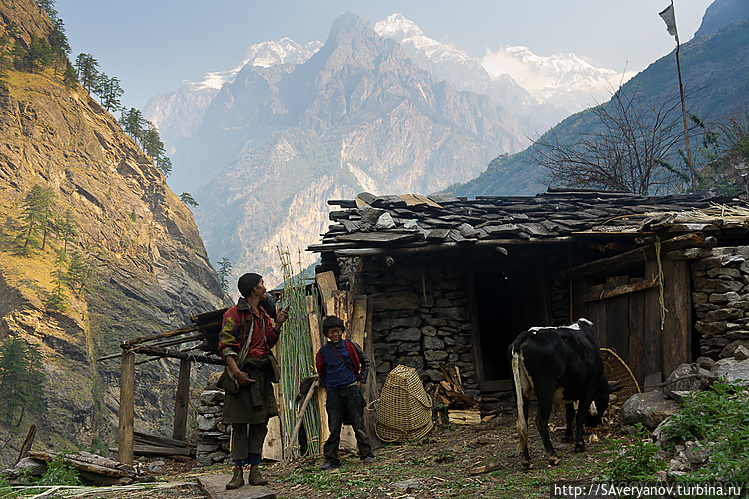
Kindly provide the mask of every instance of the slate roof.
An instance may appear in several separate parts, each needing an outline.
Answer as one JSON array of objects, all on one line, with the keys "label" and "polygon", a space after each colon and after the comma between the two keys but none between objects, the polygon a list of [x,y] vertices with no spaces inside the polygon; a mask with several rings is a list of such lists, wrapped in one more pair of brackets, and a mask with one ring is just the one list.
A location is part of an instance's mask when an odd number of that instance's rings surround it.
[{"label": "slate roof", "polygon": [[412,194],[379,196],[361,192],[354,200],[329,200],[328,204],[340,207],[328,216],[334,223],[322,237],[321,244],[311,245],[307,250],[316,252],[335,251],[345,253],[380,248],[395,248],[432,249],[436,246],[464,246],[494,244],[520,244],[538,241],[565,241],[572,237],[637,235],[659,233],[680,233],[699,230],[708,232],[732,229],[746,230],[749,226],[749,217],[726,217],[724,208],[746,206],[734,198],[697,195],[643,196],[627,193],[551,189],[545,193],[530,197],[496,197],[480,196],[473,200],[442,194],[422,196]]}]

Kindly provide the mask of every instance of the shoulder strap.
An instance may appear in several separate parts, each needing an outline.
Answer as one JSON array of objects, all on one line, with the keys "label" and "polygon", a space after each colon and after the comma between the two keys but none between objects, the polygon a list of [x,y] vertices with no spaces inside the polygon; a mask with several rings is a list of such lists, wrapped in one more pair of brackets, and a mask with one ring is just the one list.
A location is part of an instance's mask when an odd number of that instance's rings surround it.
[{"label": "shoulder strap", "polygon": [[[357,372],[354,369],[351,364],[346,361],[343,357],[336,349],[336,348],[331,345],[330,347],[331,349],[354,375],[357,380],[361,382],[361,378]],[[348,351],[350,352],[349,346],[346,340],[342,340]]]}]

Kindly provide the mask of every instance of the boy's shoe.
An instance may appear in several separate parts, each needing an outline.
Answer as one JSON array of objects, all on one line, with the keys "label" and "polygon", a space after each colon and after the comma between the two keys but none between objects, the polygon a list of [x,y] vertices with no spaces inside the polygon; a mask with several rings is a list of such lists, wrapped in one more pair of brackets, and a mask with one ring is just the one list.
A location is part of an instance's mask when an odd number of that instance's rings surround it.
[{"label": "boy's shoe", "polygon": [[334,463],[327,462],[322,466],[322,470],[331,470],[339,467],[342,465]]},{"label": "boy's shoe", "polygon": [[360,461],[363,464],[371,464],[375,462],[375,458],[373,457],[366,457]]}]

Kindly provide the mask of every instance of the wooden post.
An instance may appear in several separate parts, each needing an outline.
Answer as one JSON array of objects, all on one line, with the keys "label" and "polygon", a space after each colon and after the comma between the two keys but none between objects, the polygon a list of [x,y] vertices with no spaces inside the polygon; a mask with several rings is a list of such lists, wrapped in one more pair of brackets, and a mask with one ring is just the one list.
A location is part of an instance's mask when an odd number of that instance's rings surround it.
[{"label": "wooden post", "polygon": [[128,351],[123,351],[121,363],[121,382],[120,397],[119,420],[119,429],[118,460],[125,464],[132,465],[134,461],[133,456],[134,434],[133,435],[134,423],[134,384],[135,372],[134,365],[135,353]]},{"label": "wooden post", "polygon": [[182,359],[180,362],[180,370],[175,400],[174,421],[173,434],[172,438],[176,440],[185,440],[186,432],[189,403],[189,389],[190,383],[191,361],[188,359]]}]

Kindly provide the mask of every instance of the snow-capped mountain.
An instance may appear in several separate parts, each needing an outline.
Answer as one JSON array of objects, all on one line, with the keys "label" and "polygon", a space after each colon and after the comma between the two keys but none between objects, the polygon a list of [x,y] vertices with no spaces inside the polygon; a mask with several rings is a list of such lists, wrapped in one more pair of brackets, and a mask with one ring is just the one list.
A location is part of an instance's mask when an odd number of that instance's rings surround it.
[{"label": "snow-capped mountain", "polygon": [[563,108],[571,112],[576,112],[591,106],[608,100],[616,89],[637,73],[633,72],[622,73],[601,67],[590,59],[574,54],[557,54],[547,57],[534,54],[529,48],[521,46],[500,47],[497,51],[487,53],[481,61],[482,65],[493,79],[508,75],[535,98],[539,103],[549,103]]},{"label": "snow-capped mountain", "polygon": [[[468,90],[490,96],[514,114],[531,115],[549,127],[567,115],[608,99],[613,89],[631,77],[634,73],[623,74],[599,66],[586,58],[572,54],[558,54],[548,57],[535,55],[526,46],[503,47],[495,52],[489,52],[480,61],[450,45],[444,44],[426,36],[416,24],[399,14],[394,14],[375,25],[375,30],[381,36],[398,41],[407,55],[419,66],[432,72],[436,77],[445,79],[458,90]],[[549,105],[562,109],[555,112]],[[555,121],[548,122],[551,116]]]},{"label": "snow-capped mountain", "polygon": [[232,69],[207,73],[201,81],[197,82],[184,81],[176,91],[165,94],[157,94],[148,101],[144,110],[145,117],[157,125],[168,149],[168,154],[175,154],[178,139],[190,137],[197,126],[201,125],[205,111],[225,83],[233,83],[241,70],[247,66],[255,66],[267,68],[284,64],[302,64],[323,46],[322,42],[312,41],[302,45],[288,38],[283,38],[277,41],[268,41],[253,45],[248,50],[240,62]]}]

